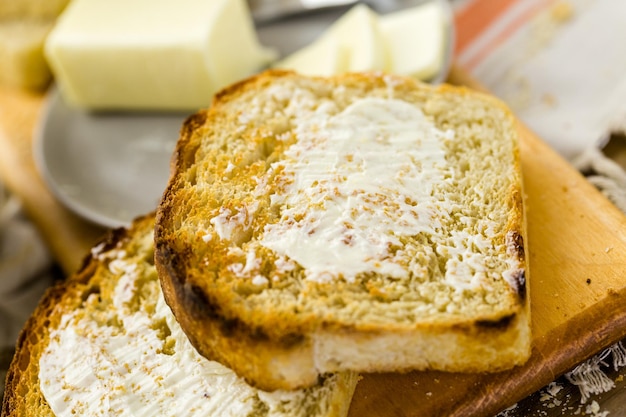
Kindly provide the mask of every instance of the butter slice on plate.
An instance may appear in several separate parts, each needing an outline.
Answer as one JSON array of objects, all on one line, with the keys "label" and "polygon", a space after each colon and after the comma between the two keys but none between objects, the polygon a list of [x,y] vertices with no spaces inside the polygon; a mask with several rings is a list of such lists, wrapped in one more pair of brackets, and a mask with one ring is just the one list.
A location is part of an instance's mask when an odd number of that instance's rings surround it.
[{"label": "butter slice on plate", "polygon": [[140,0],[73,0],[58,21],[46,41],[45,52],[64,99],[71,105],[93,110],[193,110],[210,105],[213,95],[218,89],[258,71],[275,57],[274,53],[259,44],[247,4],[244,0],[188,0],[166,1]]},{"label": "butter slice on plate", "polygon": [[346,71],[347,65],[348,52],[346,48],[342,46],[339,40],[333,37],[330,37],[322,42],[315,42],[295,52],[283,60],[275,64],[275,68],[290,69],[305,75],[314,76],[330,76]]},{"label": "butter slice on plate", "polygon": [[421,80],[429,80],[436,76],[441,69],[444,62],[445,49],[447,44],[447,17],[440,2],[432,1],[426,4],[380,16],[379,21],[380,28],[386,43],[389,62],[389,69],[395,73],[414,77]]},{"label": "butter slice on plate", "polygon": [[276,68],[292,69],[307,75],[329,75],[352,71],[385,70],[387,62],[384,39],[381,34],[378,26],[377,15],[370,8],[362,3],[353,7],[330,26],[317,40],[275,64]]}]

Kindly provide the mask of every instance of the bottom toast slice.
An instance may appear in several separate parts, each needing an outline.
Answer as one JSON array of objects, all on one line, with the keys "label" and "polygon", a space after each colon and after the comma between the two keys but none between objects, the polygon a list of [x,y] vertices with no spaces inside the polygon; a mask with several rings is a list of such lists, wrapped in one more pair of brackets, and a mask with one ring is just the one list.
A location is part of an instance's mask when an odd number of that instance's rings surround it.
[{"label": "bottom toast slice", "polygon": [[346,416],[358,376],[353,373],[326,375],[314,386],[305,390],[265,392],[253,388],[227,368],[200,356],[191,346],[163,299],[153,261],[153,237],[154,215],[139,218],[130,228],[112,231],[92,252],[79,273],[49,290],[21,333],[8,375],[1,416],[11,417],[42,416],[157,416]]}]

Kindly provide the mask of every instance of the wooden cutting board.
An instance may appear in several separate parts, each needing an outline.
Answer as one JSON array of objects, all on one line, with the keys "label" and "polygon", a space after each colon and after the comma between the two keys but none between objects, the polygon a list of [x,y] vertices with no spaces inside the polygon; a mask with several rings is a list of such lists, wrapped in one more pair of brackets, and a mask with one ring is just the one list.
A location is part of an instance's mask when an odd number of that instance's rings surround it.
[{"label": "wooden cutting board", "polygon": [[[591,185],[569,164],[527,129],[522,126],[521,154],[528,233],[527,252],[529,256],[529,274],[532,324],[534,344],[531,358],[527,364],[509,371],[495,374],[456,374],[436,372],[415,372],[404,375],[392,374],[368,375],[359,383],[350,412],[351,417],[364,416],[491,416],[531,394],[586,359],[626,336],[626,217]],[[461,71],[455,68],[449,82],[483,89]]]},{"label": "wooden cutting board", "polygon": [[[490,416],[534,392],[585,359],[626,336],[626,257],[626,218],[572,167],[532,133],[522,127],[521,157],[524,179],[528,232],[527,248],[530,262],[530,290],[534,339],[533,355],[525,366],[497,374],[455,374],[435,372],[365,375],[357,388],[350,412],[350,417],[373,416]],[[75,270],[92,245],[105,231],[80,219],[57,203],[37,174],[32,158],[31,139],[42,108],[43,96],[0,89],[0,176],[10,189],[22,198],[25,209],[48,243],[54,256],[68,273]],[[450,77],[450,82],[480,89],[479,85],[455,67]]]},{"label": "wooden cutting board", "polygon": [[7,188],[20,198],[25,211],[36,226],[49,247],[52,254],[67,275],[76,271],[90,248],[104,234],[105,230],[80,218],[58,203],[39,176],[34,163],[32,152],[32,142],[45,99],[43,94],[26,93],[22,91],[5,88],[0,88],[0,178]]}]

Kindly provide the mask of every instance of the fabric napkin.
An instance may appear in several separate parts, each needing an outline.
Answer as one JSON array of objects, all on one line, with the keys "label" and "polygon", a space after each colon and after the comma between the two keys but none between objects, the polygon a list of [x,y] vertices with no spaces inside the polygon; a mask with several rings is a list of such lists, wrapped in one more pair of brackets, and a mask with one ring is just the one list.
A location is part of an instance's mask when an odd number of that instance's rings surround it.
[{"label": "fabric napkin", "polygon": [[[626,17],[626,1],[607,0],[453,0],[457,36],[456,62],[495,95],[505,101],[517,116],[554,149],[567,159],[619,208],[626,213],[626,172],[623,165],[610,158],[603,150],[610,138],[625,143],[617,145],[626,148]],[[561,378],[539,391],[535,397],[538,404],[559,409],[568,414],[605,415],[593,397],[611,390],[616,385],[607,373],[623,370],[626,365],[626,349],[621,341],[581,364]],[[572,384],[580,389],[580,404],[562,404],[565,400],[559,393],[564,384]],[[498,417],[517,417],[523,415],[523,405],[503,411]]]},{"label": "fabric napkin", "polygon": [[571,160],[591,147],[601,146],[612,127],[626,117],[626,9],[626,1],[608,0],[455,0],[457,39],[457,62],[494,94],[504,100],[521,120],[564,157]]},{"label": "fabric napkin", "polygon": [[15,343],[21,329],[39,301],[44,292],[52,283],[52,275],[50,271],[52,260],[47,248],[33,225],[23,216],[19,202],[15,197],[8,194],[0,182],[0,394],[4,391],[5,375],[13,355]]}]

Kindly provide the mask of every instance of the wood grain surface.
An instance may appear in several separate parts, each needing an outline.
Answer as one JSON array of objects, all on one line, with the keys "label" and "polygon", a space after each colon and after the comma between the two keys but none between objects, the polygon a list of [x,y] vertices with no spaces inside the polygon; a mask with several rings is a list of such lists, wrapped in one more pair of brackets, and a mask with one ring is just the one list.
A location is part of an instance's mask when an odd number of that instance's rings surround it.
[{"label": "wood grain surface", "polygon": [[[534,344],[532,357],[526,365],[509,371],[495,374],[458,374],[435,372],[365,375],[357,388],[350,412],[350,417],[371,416],[490,416],[528,396],[587,358],[626,336],[626,225],[626,218],[572,167],[532,133],[522,127],[521,153],[528,231],[527,251],[530,262],[529,275]],[[32,158],[32,138],[43,104],[43,96],[2,89],[0,93],[0,176],[10,190],[21,198],[27,213],[38,227],[56,259],[68,274],[74,271],[93,244],[103,233],[102,229],[79,218],[59,204],[49,192],[37,173]],[[480,89],[479,85],[455,67],[450,77],[450,82]]]},{"label": "wood grain surface", "polygon": [[61,205],[46,187],[36,169],[32,154],[32,142],[45,99],[43,94],[30,93],[5,87],[0,89],[0,178],[10,191],[19,197],[26,213],[38,229],[53,255],[66,274],[71,274],[77,270],[83,258],[96,241],[103,235],[104,229],[82,219]]},{"label": "wood grain surface", "polygon": [[[626,217],[590,184],[570,165],[531,132],[522,126],[521,154],[528,233],[529,274],[533,339],[533,352],[528,364],[510,371],[493,374],[459,374],[435,372],[414,372],[403,375],[393,374],[366,375],[357,387],[350,416],[491,416],[530,395],[586,359],[626,336]],[[452,83],[472,86],[477,89],[482,88],[456,68],[449,79]]]}]

